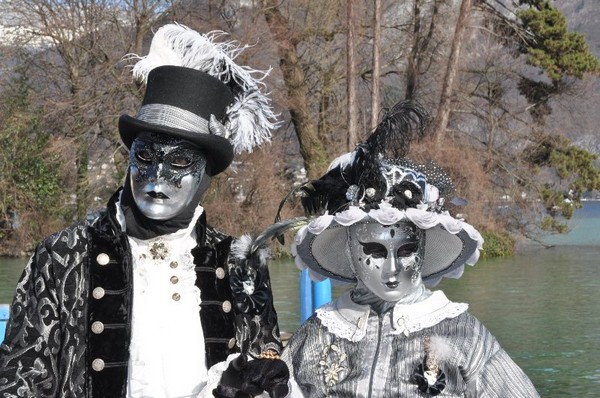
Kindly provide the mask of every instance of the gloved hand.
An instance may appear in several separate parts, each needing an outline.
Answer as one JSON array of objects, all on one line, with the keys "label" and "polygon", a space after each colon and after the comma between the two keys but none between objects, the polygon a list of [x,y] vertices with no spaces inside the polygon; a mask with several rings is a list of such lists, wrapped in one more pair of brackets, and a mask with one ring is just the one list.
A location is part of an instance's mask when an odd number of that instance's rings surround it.
[{"label": "gloved hand", "polygon": [[243,393],[241,389],[243,382],[242,378],[243,374],[243,369],[247,362],[245,355],[241,354],[231,361],[226,369],[221,376],[221,379],[217,388],[213,390],[213,395],[217,398],[251,398],[251,394]]},{"label": "gloved hand", "polygon": [[233,360],[223,374],[217,388],[213,390],[213,395],[217,398],[249,398],[267,392],[271,398],[284,398],[288,393],[288,389],[289,371],[285,362],[279,359],[259,359],[248,361],[244,355],[241,355]]},{"label": "gloved hand", "polygon": [[289,370],[285,362],[280,359],[257,359],[248,362],[244,368],[243,377],[242,391],[255,395],[259,395],[263,392],[267,392],[271,398],[284,398],[288,393]]}]

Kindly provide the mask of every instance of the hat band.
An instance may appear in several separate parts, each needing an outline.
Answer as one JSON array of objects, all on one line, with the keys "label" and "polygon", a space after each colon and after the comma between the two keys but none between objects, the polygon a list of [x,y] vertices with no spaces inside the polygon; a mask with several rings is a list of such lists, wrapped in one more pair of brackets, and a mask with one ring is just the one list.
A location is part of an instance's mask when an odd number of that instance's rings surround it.
[{"label": "hat band", "polygon": [[207,120],[191,112],[174,106],[162,104],[146,104],[141,107],[137,115],[137,119],[152,124],[172,128],[205,134],[210,134]]}]

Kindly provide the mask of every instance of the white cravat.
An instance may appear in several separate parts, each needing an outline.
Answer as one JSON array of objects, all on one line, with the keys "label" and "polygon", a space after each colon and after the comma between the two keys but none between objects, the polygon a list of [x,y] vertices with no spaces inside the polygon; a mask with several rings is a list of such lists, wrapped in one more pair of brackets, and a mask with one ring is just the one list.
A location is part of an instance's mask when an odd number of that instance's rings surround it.
[{"label": "white cravat", "polygon": [[[188,227],[171,234],[148,240],[142,240],[129,237],[133,262],[133,281],[132,334],[131,338],[127,396],[131,398],[152,397],[178,398],[183,397],[195,397],[204,386],[207,378],[204,338],[199,314],[200,308],[200,291],[195,285],[196,277],[191,251],[196,245],[194,226],[203,209],[199,207]],[[123,227],[124,221],[119,210],[117,216]]]}]

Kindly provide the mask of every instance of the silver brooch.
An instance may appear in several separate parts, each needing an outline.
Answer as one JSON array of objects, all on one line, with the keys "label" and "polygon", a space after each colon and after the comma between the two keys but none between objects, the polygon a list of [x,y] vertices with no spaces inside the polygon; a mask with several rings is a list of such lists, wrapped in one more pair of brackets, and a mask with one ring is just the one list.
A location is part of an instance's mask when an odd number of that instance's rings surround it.
[{"label": "silver brooch", "polygon": [[402,315],[396,320],[397,325],[397,329],[407,337],[411,334],[410,333],[407,323],[408,319],[408,315]]},{"label": "silver brooch", "polygon": [[165,242],[161,240],[156,241],[152,243],[152,244],[149,250],[153,260],[163,260],[167,257],[169,253],[169,249]]},{"label": "silver brooch", "polygon": [[346,199],[349,201],[353,202],[357,200],[358,199],[359,187],[358,185],[353,185],[349,186],[346,192]]}]

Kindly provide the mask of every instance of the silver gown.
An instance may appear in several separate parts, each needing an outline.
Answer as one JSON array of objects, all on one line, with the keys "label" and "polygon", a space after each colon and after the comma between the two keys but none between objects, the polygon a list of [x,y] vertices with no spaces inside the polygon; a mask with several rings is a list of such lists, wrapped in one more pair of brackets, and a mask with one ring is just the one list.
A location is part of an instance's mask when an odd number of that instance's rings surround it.
[{"label": "silver gown", "polygon": [[[416,304],[402,305],[398,304],[391,310],[381,315],[371,311],[370,307],[353,303],[348,292],[335,301],[321,308],[299,328],[289,341],[283,353],[283,358],[289,366],[292,379],[305,397],[426,397],[430,396],[447,397],[539,397],[531,381],[500,346],[490,332],[474,317],[468,313],[466,304],[450,302],[441,291],[436,291],[428,298]],[[419,365],[424,362],[430,340],[443,345],[443,355],[438,355],[437,365],[443,374],[441,392],[421,391],[416,381]]]}]

